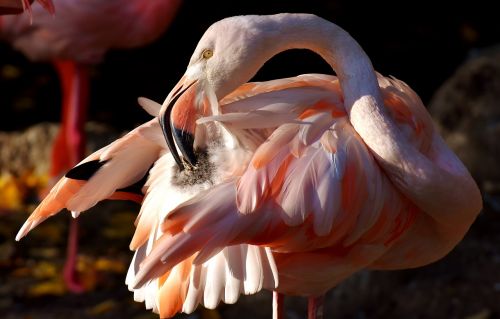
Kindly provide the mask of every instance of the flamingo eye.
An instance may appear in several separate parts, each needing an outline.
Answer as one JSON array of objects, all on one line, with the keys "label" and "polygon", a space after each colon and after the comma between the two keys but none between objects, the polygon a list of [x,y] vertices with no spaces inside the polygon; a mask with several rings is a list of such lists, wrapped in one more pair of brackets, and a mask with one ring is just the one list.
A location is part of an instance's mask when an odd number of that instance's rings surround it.
[{"label": "flamingo eye", "polygon": [[213,55],[213,51],[210,49],[206,49],[202,52],[202,56],[204,59],[208,59],[212,57]]}]

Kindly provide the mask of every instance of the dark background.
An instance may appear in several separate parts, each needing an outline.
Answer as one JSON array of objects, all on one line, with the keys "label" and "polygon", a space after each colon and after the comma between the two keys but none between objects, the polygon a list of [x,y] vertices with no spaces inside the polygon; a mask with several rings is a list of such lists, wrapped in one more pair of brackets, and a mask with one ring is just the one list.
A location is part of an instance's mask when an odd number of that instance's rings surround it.
[{"label": "dark background", "polygon": [[[160,39],[146,47],[124,51],[110,51],[102,63],[92,67],[89,120],[107,124],[120,131],[128,130],[150,118],[136,103],[137,97],[142,96],[161,102],[182,75],[199,38],[210,24],[224,17],[243,14],[268,14],[284,12],[305,12],[314,13],[343,27],[360,43],[370,57],[375,68],[384,75],[392,75],[408,83],[427,104],[441,85],[467,60],[500,43],[500,18],[493,1],[473,1],[463,5],[440,3],[436,1],[372,1],[365,3],[354,1],[202,1],[186,0],[182,5],[174,21]],[[435,264],[415,270],[365,273],[355,276],[332,291],[328,296],[327,317],[356,319],[381,318],[446,318],[489,319],[500,318],[500,231],[499,213],[491,208],[481,215],[463,242],[448,256]],[[13,243],[12,237],[27,216],[25,212],[18,215],[1,215],[0,228],[2,239],[0,253],[8,246],[16,260],[4,263],[0,257],[0,311],[11,318],[154,318],[141,304],[134,303],[124,285],[124,272],[100,273],[95,288],[83,295],[72,295],[64,292],[39,296],[28,295],[29,287],[44,281],[19,275],[19,269],[34,269],[46,260],[61,269],[63,264],[67,217],[61,215],[45,223],[20,243]],[[60,117],[60,94],[57,76],[50,64],[32,63],[4,43],[0,43],[0,131],[21,130],[43,121],[58,122]],[[127,248],[138,206],[124,207],[106,203],[80,217],[81,233],[81,254],[91,259],[106,256],[120,260],[126,267],[132,255]],[[256,75],[255,80],[265,80],[307,73],[332,73],[331,68],[318,56],[308,51],[294,50],[277,55]],[[265,294],[250,298],[243,298],[234,306],[221,305],[217,313],[199,312],[189,318],[270,318],[270,296]],[[304,318],[305,300],[287,297],[288,319]],[[56,247],[55,257],[40,257],[40,251]],[[109,231],[121,227],[125,230],[121,237],[111,237]],[[46,237],[55,230],[60,235],[54,239]]]},{"label": "dark background", "polygon": [[[283,1],[202,1],[186,0],[183,4],[171,26],[161,38],[151,45],[134,50],[109,52],[102,64],[93,67],[89,119],[107,123],[119,128],[128,129],[149,118],[135,103],[137,96],[145,96],[161,102],[183,73],[199,38],[211,23],[228,16],[246,14],[269,14],[283,12],[307,12],[316,14],[338,24],[349,32],[362,46],[371,58],[375,68],[384,75],[392,75],[406,82],[419,93],[424,102],[428,102],[434,92],[454,71],[459,65],[477,50],[496,44],[500,41],[500,21],[493,8],[493,1],[475,1],[466,5],[444,4],[433,1],[389,2],[370,1],[362,4],[356,1]],[[0,130],[20,129],[41,121],[59,121],[59,87],[55,72],[49,64],[32,64],[20,54],[11,50],[6,43],[0,45],[0,67],[11,64],[21,70],[19,76],[12,78],[0,77],[0,104],[2,108],[0,119]],[[303,50],[293,50],[279,55],[269,61],[256,76],[255,80],[264,80],[313,72],[332,73],[328,65],[313,53]]]}]

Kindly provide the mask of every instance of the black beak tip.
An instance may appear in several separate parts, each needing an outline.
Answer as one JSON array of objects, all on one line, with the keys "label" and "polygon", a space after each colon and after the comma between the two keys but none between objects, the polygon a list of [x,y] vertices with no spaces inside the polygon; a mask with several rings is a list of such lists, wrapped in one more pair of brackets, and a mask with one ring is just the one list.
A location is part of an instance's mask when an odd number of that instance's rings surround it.
[{"label": "black beak tip", "polygon": [[174,139],[171,133],[171,128],[169,123],[169,119],[171,110],[171,108],[167,108],[164,114],[160,114],[159,117],[159,122],[163,132],[165,139],[173,157],[179,167],[180,171],[184,169],[184,165],[183,162],[179,156],[177,152],[175,144]]},{"label": "black beak tip", "polygon": [[177,146],[178,146],[182,154],[184,159],[190,166],[195,167],[197,163],[197,157],[194,150],[194,136],[190,133],[181,129],[179,129],[173,126],[173,135],[176,141]]},{"label": "black beak tip", "polygon": [[[185,167],[186,162],[193,167],[196,165],[197,158],[194,152],[194,135],[176,128],[170,122],[172,110],[180,96],[190,88],[197,81],[193,81],[189,85],[180,87],[173,93],[171,98],[166,107],[160,111],[159,117],[159,122],[169,149],[181,172]],[[184,157],[184,160],[181,159],[177,151],[176,143]]]}]

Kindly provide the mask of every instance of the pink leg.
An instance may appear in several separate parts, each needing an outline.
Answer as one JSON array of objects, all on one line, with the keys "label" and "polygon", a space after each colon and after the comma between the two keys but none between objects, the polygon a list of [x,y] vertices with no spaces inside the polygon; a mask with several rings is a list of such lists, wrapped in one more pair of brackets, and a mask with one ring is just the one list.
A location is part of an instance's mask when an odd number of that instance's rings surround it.
[{"label": "pink leg", "polygon": [[[88,75],[86,67],[71,61],[57,61],[55,65],[59,73],[63,97],[63,105],[61,129],[53,147],[52,158],[51,176],[57,179],[61,176],[68,170],[77,164],[84,156],[85,143],[84,124],[86,120],[86,114],[88,94]],[[76,293],[84,292],[84,288],[78,280],[76,269],[78,242],[78,225],[76,219],[71,219],[69,229],[66,262],[64,268],[64,280],[69,291]]]},{"label": "pink leg", "polygon": [[323,317],[324,300],[325,296],[321,295],[322,296],[314,297],[309,297],[308,302],[308,319],[322,319]]},{"label": "pink leg", "polygon": [[284,319],[284,295],[275,291],[273,291],[273,319]]},{"label": "pink leg", "polygon": [[71,218],[69,228],[67,248],[67,252],[66,261],[63,272],[63,277],[68,290],[74,293],[81,293],[85,291],[84,287],[78,279],[78,275],[76,269],[77,258],[78,244],[78,224],[76,219]]}]

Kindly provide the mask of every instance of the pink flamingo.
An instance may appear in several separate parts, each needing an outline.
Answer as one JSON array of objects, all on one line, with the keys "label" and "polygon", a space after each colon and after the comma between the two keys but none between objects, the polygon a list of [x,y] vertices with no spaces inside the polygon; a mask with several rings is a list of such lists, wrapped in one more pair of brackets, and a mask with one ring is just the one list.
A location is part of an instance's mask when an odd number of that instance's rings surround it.
[{"label": "pink flamingo", "polygon": [[[0,35],[33,61],[52,61],[59,74],[62,90],[62,125],[53,147],[50,175],[57,179],[69,169],[77,164],[84,156],[85,141],[84,128],[88,98],[89,83],[88,66],[100,62],[107,50],[138,47],[150,43],[161,35],[172,20],[181,1],[177,0],[124,1],[116,0],[107,1],[93,0],[56,0],[57,16],[48,15],[41,6],[33,6],[31,13],[33,17],[24,15],[1,17],[0,22]],[[84,288],[78,281],[75,269],[78,236],[76,220],[72,219],[70,224],[66,264],[64,268],[64,277],[69,289],[74,292],[81,292]],[[40,1],[45,8],[53,9],[50,1]],[[26,1],[23,1],[23,6],[27,6]]]},{"label": "pink flamingo", "polygon": [[[91,155],[59,181],[52,191],[21,228],[16,239],[20,239],[41,222],[65,207],[76,212],[84,211],[105,198],[141,200],[142,195],[131,191],[144,183],[142,205],[130,247],[136,250],[126,280],[136,299],[164,317],[170,317],[181,311],[191,313],[200,304],[213,309],[220,302],[235,303],[240,294],[252,294],[264,288],[274,291],[273,318],[283,318],[283,294],[309,296],[309,318],[321,318],[323,295],[344,279],[362,269],[392,270],[423,266],[442,258],[462,239],[482,207],[480,192],[467,170],[438,134],[427,111],[418,96],[403,82],[376,74],[369,59],[357,42],[338,26],[314,15],[304,14],[279,14],[268,16],[244,16],[227,18],[212,25],[199,41],[184,75],[162,105],[142,98],[139,102],[154,118],[113,143]],[[321,55],[337,73],[338,77],[317,74],[257,83],[246,83],[269,58],[292,47],[310,49]],[[81,173],[93,171],[85,180]]]},{"label": "pink flamingo", "polygon": [[[11,14],[19,14],[25,11],[29,11],[28,12],[31,17],[31,4],[34,0],[0,0],[0,15]],[[55,12],[54,6],[51,0],[37,0],[37,2],[45,8],[45,10],[52,14],[56,13]]]}]

